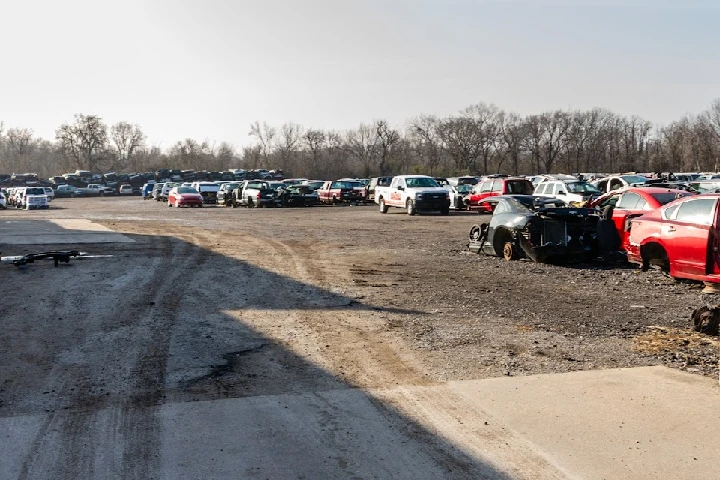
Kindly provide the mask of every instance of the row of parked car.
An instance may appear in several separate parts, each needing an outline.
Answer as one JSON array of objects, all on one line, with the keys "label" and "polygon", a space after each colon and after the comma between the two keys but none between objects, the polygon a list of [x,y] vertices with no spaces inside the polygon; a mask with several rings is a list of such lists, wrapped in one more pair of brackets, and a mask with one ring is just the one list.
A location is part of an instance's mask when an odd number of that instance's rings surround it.
[{"label": "row of parked car", "polygon": [[184,182],[148,183],[142,187],[142,195],[144,199],[153,199],[157,201],[167,201],[170,206],[200,206],[210,204],[217,204],[234,207],[244,206],[248,208],[278,206],[311,206],[320,204],[358,203],[367,201],[367,192],[366,183],[361,180],[351,179],[343,179],[335,181],[296,179],[277,181],[255,179],[236,182],[227,181],[209,182]]},{"label": "row of parked car", "polygon": [[52,188],[48,187],[30,186],[32,187],[11,187],[0,193],[0,208],[5,209],[9,206],[21,209],[45,209],[49,208],[49,204],[55,197],[55,193]]},{"label": "row of parked car", "polygon": [[525,258],[540,262],[558,262],[581,259],[589,260],[608,253],[622,252],[629,262],[639,265],[644,272],[654,265],[672,277],[706,282],[707,293],[719,293],[720,278],[720,193],[698,193],[691,188],[669,188],[645,182],[646,186],[624,186],[578,204],[570,204],[560,195],[537,195],[539,184],[531,194],[507,193],[485,197],[476,204],[477,211],[484,214],[482,221],[471,228],[469,248],[473,252],[499,256],[509,260]]}]

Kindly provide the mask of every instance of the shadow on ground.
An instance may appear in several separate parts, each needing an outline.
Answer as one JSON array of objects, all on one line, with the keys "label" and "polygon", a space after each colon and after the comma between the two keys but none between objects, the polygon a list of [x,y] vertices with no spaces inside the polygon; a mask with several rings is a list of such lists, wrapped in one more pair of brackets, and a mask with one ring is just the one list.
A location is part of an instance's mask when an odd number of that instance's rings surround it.
[{"label": "shadow on ground", "polygon": [[5,333],[0,340],[0,416],[6,436],[0,443],[7,453],[0,464],[6,478],[510,478],[492,465],[437,434],[345,376],[308,359],[326,346],[309,344],[310,352],[295,351],[293,336],[312,335],[307,317],[318,314],[327,322],[352,321],[353,315],[379,310],[410,314],[417,312],[374,305],[258,267],[249,260],[233,259],[168,236],[130,236],[135,243],[93,245],[89,253],[114,255],[110,258],[76,261],[54,268],[51,263],[38,263],[23,271],[0,264],[0,282],[25,286],[6,298],[0,327]]}]

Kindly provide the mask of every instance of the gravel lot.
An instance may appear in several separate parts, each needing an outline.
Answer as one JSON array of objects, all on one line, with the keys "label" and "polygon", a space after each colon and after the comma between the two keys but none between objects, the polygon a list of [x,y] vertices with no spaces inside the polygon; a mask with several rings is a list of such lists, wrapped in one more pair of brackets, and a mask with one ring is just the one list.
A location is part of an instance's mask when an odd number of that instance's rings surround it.
[{"label": "gravel lot", "polygon": [[[689,316],[699,305],[720,303],[716,296],[701,295],[699,284],[676,282],[657,271],[643,273],[624,265],[550,266],[470,254],[466,251],[467,233],[480,216],[464,212],[410,217],[397,208],[382,216],[373,206],[345,206],[293,209],[167,208],[166,204],[132,198],[55,199],[50,210],[33,212],[10,210],[0,212],[0,222],[72,218],[93,220],[133,239],[134,243],[80,245],[81,250],[113,257],[82,260],[55,269],[50,262],[31,265],[25,270],[0,264],[0,280],[15,293],[4,297],[0,346],[0,414],[4,416],[117,406],[128,419],[125,434],[140,455],[157,433],[157,427],[136,408],[164,403],[326,390],[342,386],[382,388],[398,385],[431,385],[453,380],[663,364],[701,375],[718,376],[718,339],[692,333]],[[70,435],[81,432],[86,418],[70,416],[51,427]],[[53,246],[4,245],[0,237],[3,256],[46,250]],[[92,445],[83,435],[67,458],[90,458]],[[152,461],[141,470],[127,459],[127,476],[152,477]],[[66,479],[78,474],[80,467],[69,461],[59,466]]]}]

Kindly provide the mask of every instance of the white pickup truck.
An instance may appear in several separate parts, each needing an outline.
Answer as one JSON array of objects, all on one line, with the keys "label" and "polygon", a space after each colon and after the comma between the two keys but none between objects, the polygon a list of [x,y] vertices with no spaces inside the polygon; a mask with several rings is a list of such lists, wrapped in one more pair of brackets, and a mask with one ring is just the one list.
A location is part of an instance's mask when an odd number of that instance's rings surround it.
[{"label": "white pickup truck", "polygon": [[78,188],[75,192],[77,196],[99,196],[110,195],[114,194],[114,190],[101,184],[89,184],[84,188]]},{"label": "white pickup truck", "polygon": [[394,207],[405,208],[410,216],[420,211],[438,211],[443,215],[448,215],[450,204],[449,192],[431,177],[423,175],[401,175],[393,177],[389,187],[375,187],[374,200],[379,207],[381,213],[386,213],[390,206]]}]

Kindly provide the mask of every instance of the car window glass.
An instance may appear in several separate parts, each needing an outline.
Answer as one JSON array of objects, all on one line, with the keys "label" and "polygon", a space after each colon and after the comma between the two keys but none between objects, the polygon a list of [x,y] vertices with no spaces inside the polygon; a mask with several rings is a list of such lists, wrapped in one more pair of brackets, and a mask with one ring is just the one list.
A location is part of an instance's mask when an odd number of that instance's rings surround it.
[{"label": "car window glass", "polygon": [[712,198],[707,198],[705,199],[698,199],[685,202],[681,204],[676,215],[676,220],[689,223],[693,223],[703,225],[711,225],[713,222],[713,216],[715,208],[716,199]]},{"label": "car window glass", "polygon": [[675,219],[679,205],[673,205],[665,210],[663,214],[664,218],[667,219]]},{"label": "car window glass", "polygon": [[635,207],[636,210],[652,210],[652,207],[648,204],[646,200],[641,198],[637,205]]},{"label": "car window glass", "polygon": [[486,181],[481,184],[480,191],[482,193],[486,193],[491,191],[492,183],[492,181]]},{"label": "car window glass", "polygon": [[496,214],[503,213],[507,211],[508,211],[508,209],[507,205],[503,202],[498,202],[497,206],[495,208],[493,213]]},{"label": "car window glass", "polygon": [[558,194],[559,190],[559,185],[556,183],[555,183],[551,185],[552,190],[548,192],[554,195]]},{"label": "car window glass", "polygon": [[536,194],[542,194],[544,193],[546,188],[546,184],[541,184],[536,187]]},{"label": "car window glass", "polygon": [[492,188],[492,192],[501,192],[502,190],[502,180],[495,180],[493,183]]},{"label": "car window glass", "polygon": [[632,192],[627,192],[622,195],[620,199],[616,205],[616,208],[623,209],[636,209],[638,204],[641,199],[640,195]]}]

